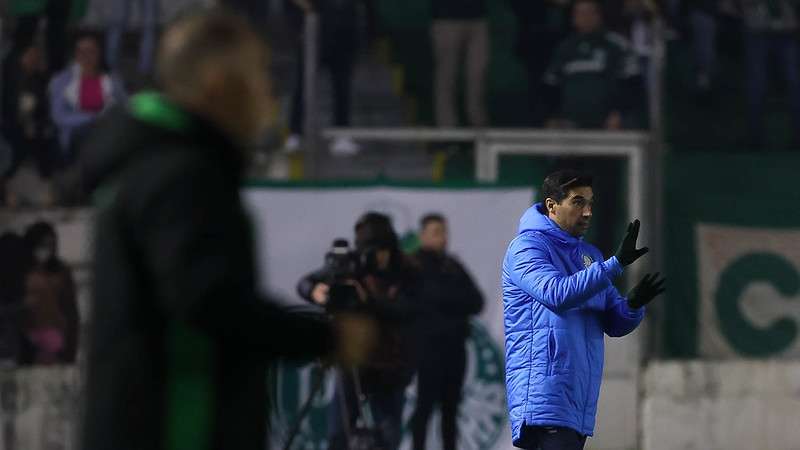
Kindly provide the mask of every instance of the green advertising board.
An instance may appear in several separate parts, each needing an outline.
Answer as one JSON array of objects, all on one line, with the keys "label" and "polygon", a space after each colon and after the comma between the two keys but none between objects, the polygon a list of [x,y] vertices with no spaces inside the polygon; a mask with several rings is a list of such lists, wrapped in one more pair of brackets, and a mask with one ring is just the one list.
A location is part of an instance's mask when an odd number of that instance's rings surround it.
[{"label": "green advertising board", "polygon": [[800,357],[800,193],[798,189],[800,154],[753,154],[749,155],[695,154],[670,156],[666,161],[665,224],[666,249],[664,258],[669,275],[668,296],[664,304],[663,339],[665,357],[688,357],[727,358]]}]

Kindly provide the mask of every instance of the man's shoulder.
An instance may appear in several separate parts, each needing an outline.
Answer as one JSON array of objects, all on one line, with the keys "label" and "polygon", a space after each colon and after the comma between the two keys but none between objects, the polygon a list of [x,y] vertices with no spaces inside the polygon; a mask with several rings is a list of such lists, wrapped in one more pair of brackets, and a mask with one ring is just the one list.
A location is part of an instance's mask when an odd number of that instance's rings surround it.
[{"label": "man's shoulder", "polygon": [[548,247],[548,240],[544,233],[537,231],[526,231],[521,233],[520,233],[512,239],[509,245],[509,252],[517,251],[528,248],[540,249],[544,249]]},{"label": "man's shoulder", "polygon": [[212,182],[221,169],[211,159],[204,157],[202,153],[190,145],[174,141],[170,142],[156,142],[145,144],[140,156],[131,161],[127,168],[129,175],[135,179],[139,179],[146,184],[169,184],[184,181],[199,185],[206,182]]},{"label": "man's shoulder", "polygon": [[229,184],[223,170],[210,159],[203,157],[196,148],[187,145],[154,142],[142,149],[142,155],[136,158],[126,165],[121,174],[119,187],[125,193],[124,197],[130,200],[129,207],[138,212],[145,211],[150,205],[177,197],[184,197],[189,202],[202,199],[210,204],[218,204],[230,189]]}]

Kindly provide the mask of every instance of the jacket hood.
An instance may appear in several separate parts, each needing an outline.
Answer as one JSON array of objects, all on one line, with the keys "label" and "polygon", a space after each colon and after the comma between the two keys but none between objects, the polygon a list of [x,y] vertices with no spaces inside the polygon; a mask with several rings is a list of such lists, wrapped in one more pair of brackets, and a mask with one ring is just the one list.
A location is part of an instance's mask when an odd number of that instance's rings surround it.
[{"label": "jacket hood", "polygon": [[158,93],[145,93],[132,98],[128,105],[114,107],[98,121],[95,127],[97,131],[90,136],[82,151],[80,163],[80,174],[83,191],[90,193],[120,170],[132,157],[140,155],[144,152],[172,146],[197,148],[197,152],[212,152],[222,165],[232,167],[237,174],[241,174],[244,163],[244,151],[215,126],[199,116],[189,113],[170,103]]},{"label": "jacket hood", "polygon": [[542,203],[536,203],[524,213],[520,220],[518,232],[520,234],[527,232],[534,231],[541,232],[558,241],[566,244],[570,243],[574,244],[578,243],[581,239],[573,236],[561,229],[559,225],[542,212]]}]

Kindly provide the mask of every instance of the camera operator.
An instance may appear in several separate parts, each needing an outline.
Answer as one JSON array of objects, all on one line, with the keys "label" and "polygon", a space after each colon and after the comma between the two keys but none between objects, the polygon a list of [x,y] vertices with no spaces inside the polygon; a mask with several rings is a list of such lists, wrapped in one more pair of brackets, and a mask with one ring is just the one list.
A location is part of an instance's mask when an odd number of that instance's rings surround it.
[{"label": "camera operator", "polygon": [[[308,301],[324,307],[334,315],[342,311],[359,312],[376,318],[381,323],[377,345],[365,364],[356,370],[339,369],[334,397],[329,408],[328,432],[330,450],[348,449],[352,443],[352,437],[365,430],[353,431],[360,414],[360,407],[364,405],[374,421],[374,429],[368,431],[374,443],[367,447],[393,450],[398,448],[401,440],[402,412],[405,400],[404,392],[413,375],[413,360],[407,334],[408,326],[415,315],[410,298],[414,283],[414,277],[399,247],[398,239],[387,216],[371,212],[361,217],[355,227],[355,251],[350,254],[354,269],[346,276],[332,264],[303,278],[298,285],[298,293]],[[357,393],[357,387],[361,390],[366,400],[365,404],[361,405]]]},{"label": "camera operator", "polygon": [[466,341],[469,335],[469,318],[481,311],[484,301],[481,293],[463,266],[453,257],[447,253],[448,231],[446,218],[439,214],[428,214],[420,220],[420,248],[411,258],[411,262],[419,271],[420,288],[415,293],[422,314],[415,324],[416,355],[418,360],[417,391],[417,403],[412,421],[413,443],[414,450],[424,450],[426,446],[427,424],[435,406],[441,407],[441,422],[442,444],[444,450],[455,450],[457,437],[457,418],[466,368]]}]

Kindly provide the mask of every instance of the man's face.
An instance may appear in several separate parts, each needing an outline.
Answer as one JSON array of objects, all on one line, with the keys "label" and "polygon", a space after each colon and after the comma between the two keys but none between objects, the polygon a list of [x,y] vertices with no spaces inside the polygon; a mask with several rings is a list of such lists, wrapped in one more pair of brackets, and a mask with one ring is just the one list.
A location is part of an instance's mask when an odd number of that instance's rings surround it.
[{"label": "man's face", "polygon": [[93,38],[82,38],[76,44],[75,55],[75,59],[77,63],[81,68],[84,73],[95,73],[99,70],[100,62],[100,51],[98,43]]},{"label": "man's face", "polygon": [[573,23],[577,33],[584,34],[592,33],[600,29],[602,22],[602,18],[597,4],[593,2],[582,1],[576,4],[573,11]]},{"label": "man's face", "polygon": [[445,223],[437,221],[431,221],[422,228],[420,235],[420,244],[423,249],[441,253],[446,250],[448,241],[448,231]]},{"label": "man's face", "polygon": [[544,201],[548,211],[548,216],[558,224],[564,231],[573,236],[577,237],[581,237],[585,235],[591,223],[593,203],[593,191],[591,187],[577,187],[579,188],[570,189],[567,196],[560,204],[549,198]]},{"label": "man's face", "polygon": [[271,84],[267,68],[268,58],[267,50],[262,45],[254,43],[250,49],[245,49],[237,67],[233,68],[237,73],[237,77],[242,80],[244,89],[238,103],[244,132],[248,140],[254,140],[260,137],[272,121],[274,101],[271,92]]}]

